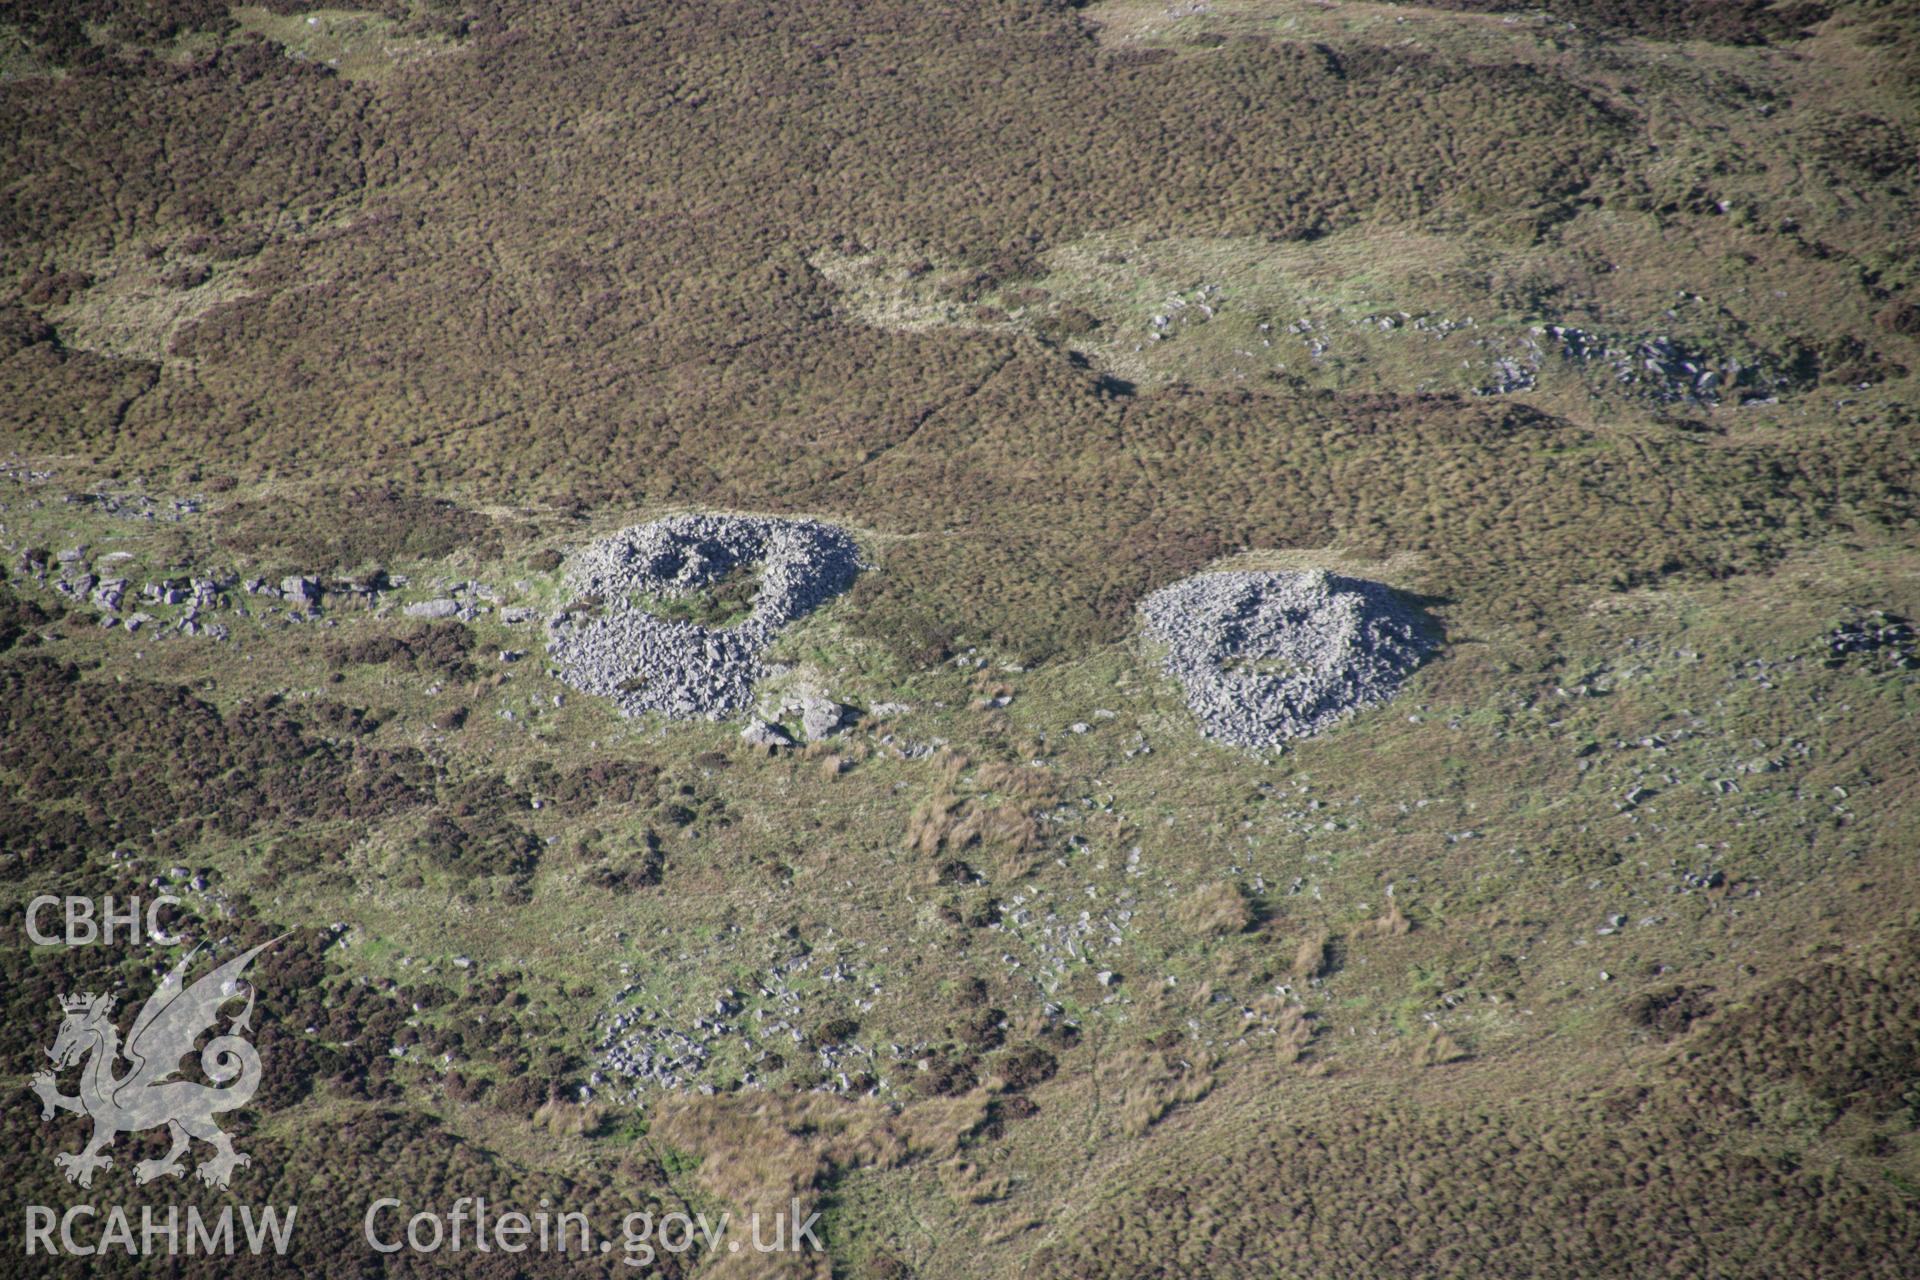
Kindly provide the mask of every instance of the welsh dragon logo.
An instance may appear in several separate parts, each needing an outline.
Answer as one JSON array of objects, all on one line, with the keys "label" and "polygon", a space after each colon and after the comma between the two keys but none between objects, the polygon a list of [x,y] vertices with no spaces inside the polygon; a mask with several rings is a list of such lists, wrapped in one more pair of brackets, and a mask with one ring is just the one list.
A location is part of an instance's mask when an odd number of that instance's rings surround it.
[{"label": "welsh dragon logo", "polygon": [[[182,978],[199,949],[182,958],[159,985],[135,1019],[123,1048],[112,1018],[112,995],[76,994],[61,998],[62,1023],[50,1056],[60,1070],[86,1059],[77,1097],[59,1093],[54,1071],[36,1072],[31,1086],[42,1102],[42,1121],[51,1120],[58,1111],[79,1112],[94,1120],[93,1134],[82,1151],[54,1156],[69,1181],[88,1188],[96,1170],[113,1164],[104,1152],[120,1134],[167,1126],[173,1145],[163,1158],[138,1161],[134,1176],[141,1185],[161,1176],[184,1177],[181,1159],[195,1138],[212,1146],[215,1153],[195,1170],[210,1187],[227,1188],[234,1170],[252,1162],[215,1123],[214,1116],[246,1105],[262,1078],[260,1056],[247,1038],[255,990],[241,978],[250,963],[278,938],[236,956],[186,987]],[[244,997],[246,1007],[200,1051],[201,1068],[213,1086],[172,1078],[200,1035],[216,1025],[222,1007]]]}]

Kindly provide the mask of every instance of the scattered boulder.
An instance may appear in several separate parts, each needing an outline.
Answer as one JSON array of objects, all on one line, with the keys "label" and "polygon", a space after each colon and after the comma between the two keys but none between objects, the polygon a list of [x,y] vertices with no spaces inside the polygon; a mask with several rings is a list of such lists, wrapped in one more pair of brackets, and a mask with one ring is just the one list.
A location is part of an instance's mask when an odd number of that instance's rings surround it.
[{"label": "scattered boulder", "polygon": [[402,611],[408,617],[428,619],[443,619],[453,616],[459,608],[458,602],[451,598],[439,598],[407,604]]},{"label": "scattered boulder", "polygon": [[797,708],[800,714],[803,736],[810,741],[819,740],[830,736],[844,726],[850,716],[850,709],[834,701],[816,696],[810,696],[801,700]]},{"label": "scattered boulder", "polygon": [[795,741],[778,725],[755,719],[740,734],[741,740],[751,747],[763,748],[769,751],[792,747]]}]

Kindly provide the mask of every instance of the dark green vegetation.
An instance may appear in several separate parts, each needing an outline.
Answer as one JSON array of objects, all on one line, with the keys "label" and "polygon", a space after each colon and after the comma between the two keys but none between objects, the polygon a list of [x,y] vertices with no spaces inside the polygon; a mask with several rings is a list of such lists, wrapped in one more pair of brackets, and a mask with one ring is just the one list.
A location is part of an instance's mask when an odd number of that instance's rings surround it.
[{"label": "dark green vegetation", "polygon": [[760,588],[760,566],[754,563],[737,566],[715,582],[706,587],[677,596],[642,596],[635,599],[634,604],[666,619],[689,622],[706,628],[721,628],[735,625],[751,615],[754,599]]},{"label": "dark green vegetation", "polygon": [[[18,907],[34,894],[182,891],[187,933],[295,934],[262,961],[257,1035],[268,1081],[234,1132],[257,1161],[224,1193],[130,1181],[157,1138],[123,1139],[95,1202],[300,1202],[305,1274],[372,1274],[357,1223],[371,1196],[627,1209],[821,1207],[833,1258],[785,1260],[815,1275],[1901,1275],[1920,1248],[1920,917],[1912,637],[1887,618],[1920,615],[1916,23],[1897,3],[1296,3],[626,4],[380,2],[358,11],[97,0],[0,4],[0,542],[0,748],[9,1232],[23,1203],[77,1203],[50,1158],[79,1144],[78,1120],[41,1125],[25,1080],[45,1063],[57,995],[88,987],[144,999],[156,955],[29,947]],[[875,569],[780,642],[794,683],[879,712],[800,752],[749,752],[730,726],[624,723],[544,670],[538,619],[567,606],[560,554],[621,525],[691,507],[817,515],[858,531]],[[1395,702],[1272,761],[1207,748],[1131,634],[1140,597],[1202,567],[1314,567],[1382,580],[1423,600],[1446,643]],[[181,605],[132,634],[49,588],[69,547],[131,581],[313,576],[320,618],[222,614],[230,640],[172,634]],[[615,1011],[688,1030],[720,1002],[793,1033],[715,1037],[693,1088],[622,1097],[597,1055]],[[1760,369],[1738,396],[1678,397],[1529,347],[1555,325]],[[663,609],[709,624],[738,617],[754,584],[745,574]],[[468,1257],[420,1272],[577,1274],[599,1263]],[[462,585],[463,618],[404,616]],[[1505,360],[1534,385],[1484,395]]]}]

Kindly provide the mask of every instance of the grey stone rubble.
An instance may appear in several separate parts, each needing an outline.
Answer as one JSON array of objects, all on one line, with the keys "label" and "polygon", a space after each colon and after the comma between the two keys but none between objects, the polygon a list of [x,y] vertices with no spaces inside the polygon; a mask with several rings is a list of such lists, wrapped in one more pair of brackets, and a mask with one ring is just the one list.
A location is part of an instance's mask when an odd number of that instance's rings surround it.
[{"label": "grey stone rubble", "polygon": [[887,750],[897,759],[906,760],[924,759],[930,757],[947,744],[947,739],[936,737],[923,741],[888,732],[880,734],[875,740],[876,745]]},{"label": "grey stone rubble", "polygon": [[[114,571],[134,557],[119,550],[97,555],[85,545],[66,548],[46,557],[33,550],[22,552],[8,543],[8,552],[19,552],[21,571],[30,582],[97,610],[99,626],[133,631],[150,625],[161,634],[199,636],[223,641],[232,637],[228,626],[207,616],[218,613],[270,622],[307,622],[321,619],[323,602],[357,601],[371,609],[380,607],[383,592],[405,586],[406,578],[376,569],[355,576],[330,579],[307,573],[288,575],[275,584],[260,576],[245,578],[230,570],[200,568],[149,579],[135,587],[135,581]],[[475,616],[471,605],[458,604],[462,618]]]},{"label": "grey stone rubble", "polygon": [[[1052,994],[1069,981],[1074,971],[1097,966],[1096,979],[1102,987],[1118,985],[1113,969],[1098,964],[1097,955],[1121,951],[1134,931],[1131,926],[1139,900],[1125,889],[1108,899],[1094,883],[1083,883],[1079,896],[1065,897],[1030,883],[1001,904],[1001,912],[986,927],[1028,954],[1024,961],[1007,951],[1001,958],[1010,971],[1024,971],[1040,992]],[[1129,875],[1137,864],[1139,849],[1136,845],[1128,857]],[[1079,907],[1082,901],[1096,903],[1093,907]]]},{"label": "grey stone rubble", "polygon": [[1204,735],[1245,748],[1260,749],[1321,732],[1352,712],[1387,700],[1433,646],[1430,630],[1418,613],[1379,584],[1318,572],[1222,572],[1197,575],[1153,594],[1139,605],[1148,635],[1166,646],[1165,670],[1182,684]]},{"label": "grey stone rubble", "polygon": [[[842,530],[816,521],[707,514],[672,517],[627,529],[582,548],[566,566],[565,581],[578,596],[601,601],[597,617],[568,610],[549,621],[549,650],[562,680],[582,691],[610,699],[628,716],[657,711],[671,718],[723,718],[752,704],[756,684],[768,673],[762,656],[783,628],[847,589],[863,567],[854,540]],[[662,617],[643,606],[638,597],[679,598],[714,585],[734,569],[758,563],[761,581],[748,618],[734,625],[714,628]]]},{"label": "grey stone rubble", "polygon": [[[1485,368],[1486,378],[1470,390],[1477,396],[1507,395],[1537,389],[1543,370],[1555,361],[1660,403],[1698,405],[1772,403],[1781,395],[1809,389],[1814,379],[1798,352],[1748,352],[1743,356],[1709,350],[1712,338],[1686,340],[1662,334],[1604,334],[1565,324],[1540,324],[1522,332],[1478,326],[1470,315],[1460,322],[1435,315],[1390,311],[1350,318],[1349,330],[1372,332],[1409,331],[1442,340],[1455,333],[1483,335],[1468,340],[1486,353],[1483,360],[1462,361],[1464,367]],[[1316,367],[1329,355],[1353,355],[1347,344],[1337,353],[1326,326],[1303,317],[1284,327],[1284,332],[1297,338]],[[1684,293],[1678,306],[1703,300]],[[1678,309],[1669,309],[1667,316],[1677,321],[1683,317]]]},{"label": "grey stone rubble", "polygon": [[[84,544],[49,553],[0,541],[0,550],[17,557],[23,579],[97,611],[99,627],[229,640],[230,627],[208,615],[224,614],[269,625],[317,622],[324,626],[336,625],[326,614],[335,605],[355,605],[383,618],[393,606],[389,595],[409,588],[409,577],[374,567],[343,576],[297,573],[284,576],[277,582],[224,569],[197,568],[137,582],[119,572],[133,556],[124,550],[97,554]],[[400,606],[412,618],[455,618],[469,622],[491,613],[502,602],[499,593],[482,582],[435,578],[427,587],[434,597]],[[511,623],[533,621],[538,615],[527,605],[499,609],[503,620]]]},{"label": "grey stone rubble", "polygon": [[[1745,363],[1734,357],[1709,355],[1664,335],[1638,338],[1611,338],[1570,326],[1553,324],[1532,329],[1533,339],[1546,339],[1547,350],[1567,362],[1584,366],[1602,365],[1611,371],[1617,384],[1637,389],[1663,403],[1716,404],[1727,397],[1742,403],[1797,389],[1794,377],[1756,361]],[[1532,366],[1538,368],[1539,342],[1529,342]]]},{"label": "grey stone rubble", "polygon": [[1830,668],[1842,667],[1852,660],[1874,660],[1905,671],[1920,667],[1920,641],[1910,620],[1901,615],[1882,610],[1876,610],[1866,616],[1836,625],[1828,634],[1825,665]]},{"label": "grey stone rubble", "polygon": [[843,990],[853,1012],[865,1013],[882,993],[881,983],[860,979],[844,961],[816,967],[811,957],[800,955],[774,964],[745,986],[722,988],[709,1006],[695,1002],[701,1013],[649,1006],[636,982],[620,990],[600,1023],[592,1071],[583,1101],[596,1094],[628,1104],[640,1103],[651,1090],[712,1092],[713,1085],[702,1081],[721,1058],[733,1062],[742,1088],[761,1089],[773,1082],[768,1077],[792,1065],[819,1077],[813,1091],[876,1097],[892,1091],[886,1068],[917,1067],[930,1053],[927,1044],[829,1042],[822,1039],[828,1018],[816,1034],[808,1034],[809,1011],[793,983],[811,979]]}]

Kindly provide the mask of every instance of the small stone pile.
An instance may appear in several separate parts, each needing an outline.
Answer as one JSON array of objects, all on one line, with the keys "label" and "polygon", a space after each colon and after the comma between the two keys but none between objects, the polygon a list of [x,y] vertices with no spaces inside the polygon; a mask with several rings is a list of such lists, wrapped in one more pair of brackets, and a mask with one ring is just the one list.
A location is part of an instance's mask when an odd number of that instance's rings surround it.
[{"label": "small stone pile", "polygon": [[1584,366],[1603,365],[1611,370],[1618,384],[1636,389],[1662,403],[1716,404],[1727,398],[1737,403],[1768,398],[1797,388],[1796,379],[1757,360],[1743,364],[1737,357],[1712,355],[1663,335],[1637,338],[1610,338],[1571,326],[1549,325],[1534,330],[1563,360]]},{"label": "small stone pile", "polygon": [[1322,731],[1352,712],[1387,700],[1434,645],[1423,617],[1381,585],[1317,571],[1300,572],[1225,572],[1197,575],[1149,596],[1140,606],[1148,635],[1166,645],[1165,669],[1182,684],[1204,735],[1244,748],[1261,749]]},{"label": "small stone pile", "polygon": [[1920,668],[1920,643],[1910,619],[1884,610],[1877,610],[1864,617],[1839,624],[1826,636],[1827,650],[1825,665],[1830,668],[1842,667],[1850,661],[1877,660],[1885,665],[1905,670]]},{"label": "small stone pile", "polygon": [[[601,601],[595,613],[568,611],[551,620],[549,650],[563,680],[581,691],[609,698],[628,716],[657,711],[671,718],[723,718],[752,704],[755,684],[767,673],[761,657],[783,628],[847,589],[863,567],[855,542],[844,530],[813,521],[704,514],[672,517],[627,529],[584,547],[568,564],[564,579],[577,596]],[[748,617],[733,626],[715,627],[661,617],[639,599],[684,597],[716,584],[733,570],[758,563],[761,580]]]}]

